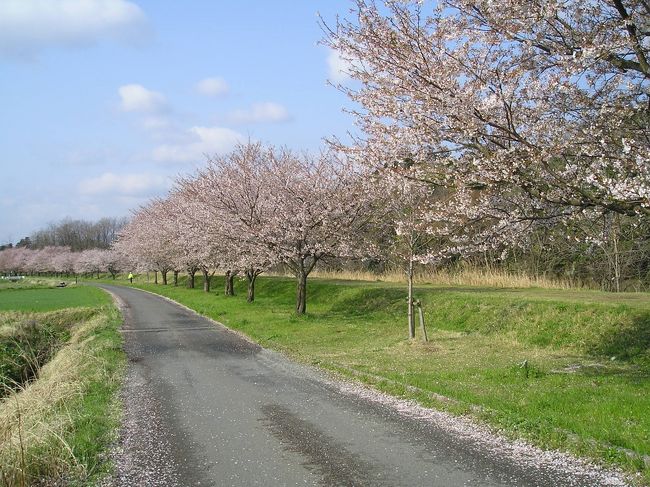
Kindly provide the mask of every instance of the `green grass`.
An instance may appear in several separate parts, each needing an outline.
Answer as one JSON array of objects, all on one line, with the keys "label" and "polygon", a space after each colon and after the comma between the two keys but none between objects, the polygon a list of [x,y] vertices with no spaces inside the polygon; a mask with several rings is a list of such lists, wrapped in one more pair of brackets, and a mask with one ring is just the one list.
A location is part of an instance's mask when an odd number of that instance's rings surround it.
[{"label": "green grass", "polygon": [[[423,302],[430,343],[406,340],[405,291],[400,284],[352,281],[310,280],[307,316],[293,315],[295,285],[292,279],[267,277],[259,279],[256,301],[250,305],[245,302],[245,282],[237,283],[237,297],[221,296],[223,279],[217,279],[209,296],[199,289],[147,284],[136,285],[169,297],[242,332],[268,348],[280,350],[297,359],[354,378],[393,394],[416,399],[425,405],[446,409],[458,414],[470,414],[514,437],[523,437],[543,447],[563,449],[643,474],[650,484],[650,296],[646,294],[613,294],[591,291],[420,286],[415,295]],[[443,402],[437,395],[451,399]]]},{"label": "green grass", "polygon": [[[0,336],[10,337],[24,334],[25,322],[29,327],[61,329],[65,331],[67,340],[58,347],[57,351],[46,364],[39,368],[36,380],[30,381],[13,394],[0,401],[0,485],[11,486],[34,485],[94,485],[112,469],[107,453],[109,447],[115,441],[120,422],[121,406],[118,395],[124,371],[125,358],[122,348],[122,340],[118,330],[121,320],[120,312],[112,305],[96,305],[109,300],[97,294],[97,288],[78,288],[91,293],[72,293],[65,303],[75,307],[90,300],[96,304],[93,308],[71,308],[43,313],[16,311],[0,312]],[[30,288],[13,293],[31,293]]]},{"label": "green grass", "polygon": [[110,297],[100,289],[87,286],[76,286],[72,285],[64,288],[48,287],[0,287],[0,311],[12,310],[17,311],[32,311],[41,312],[76,307],[91,307],[105,305],[110,302]]},{"label": "green grass", "polygon": [[45,277],[29,276],[18,280],[0,279],[0,290],[5,289],[10,289],[44,287],[53,287],[61,281],[61,279],[57,279],[50,277]]}]

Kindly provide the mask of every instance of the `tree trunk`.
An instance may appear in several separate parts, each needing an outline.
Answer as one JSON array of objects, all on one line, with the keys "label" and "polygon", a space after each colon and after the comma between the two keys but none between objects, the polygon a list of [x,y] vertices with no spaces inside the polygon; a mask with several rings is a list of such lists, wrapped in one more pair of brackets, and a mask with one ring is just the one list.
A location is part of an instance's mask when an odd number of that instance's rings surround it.
[{"label": "tree trunk", "polygon": [[621,292],[621,265],[619,249],[618,242],[619,242],[617,229],[619,221],[619,219],[616,215],[613,227],[613,240],[614,262],[614,270],[615,288],[616,292]]},{"label": "tree trunk", "polygon": [[248,280],[248,284],[247,301],[250,303],[254,301],[255,285],[255,281],[258,274],[252,269],[246,270],[246,275]]},{"label": "tree trunk", "polygon": [[194,289],[195,285],[195,272],[197,271],[192,270],[188,270],[188,282],[187,284],[189,289]]},{"label": "tree trunk", "polygon": [[237,273],[238,272],[233,272],[229,270],[225,274],[225,295],[228,296],[233,296],[235,295],[234,286],[234,279]]},{"label": "tree trunk", "polygon": [[307,273],[304,268],[303,264],[297,276],[297,284],[296,307],[296,313],[300,315],[305,314],[306,310],[307,284]]},{"label": "tree trunk", "polygon": [[408,282],[408,322],[409,338],[411,339],[415,338],[415,323],[413,309],[413,258],[410,256],[407,274]]},{"label": "tree trunk", "polygon": [[210,280],[211,276],[209,274],[207,270],[202,270],[203,278],[203,289],[206,293],[210,291]]},{"label": "tree trunk", "polygon": [[167,285],[168,283],[167,279],[167,275],[168,271],[166,269],[165,271],[161,271],[163,285]]},{"label": "tree trunk", "polygon": [[154,284],[158,284],[158,272],[156,271],[154,271]]},{"label": "tree trunk", "polygon": [[173,272],[173,285],[176,287],[178,284],[178,279],[179,271],[175,270]]}]

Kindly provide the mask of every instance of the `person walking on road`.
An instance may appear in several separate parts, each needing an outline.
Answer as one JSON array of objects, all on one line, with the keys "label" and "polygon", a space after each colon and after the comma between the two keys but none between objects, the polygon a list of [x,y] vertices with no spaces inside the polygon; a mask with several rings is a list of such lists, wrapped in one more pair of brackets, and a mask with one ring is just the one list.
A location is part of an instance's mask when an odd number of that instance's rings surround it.
[{"label": "person walking on road", "polygon": [[132,273],[131,272],[128,274],[128,278],[131,284],[133,283],[133,277],[134,277]]}]

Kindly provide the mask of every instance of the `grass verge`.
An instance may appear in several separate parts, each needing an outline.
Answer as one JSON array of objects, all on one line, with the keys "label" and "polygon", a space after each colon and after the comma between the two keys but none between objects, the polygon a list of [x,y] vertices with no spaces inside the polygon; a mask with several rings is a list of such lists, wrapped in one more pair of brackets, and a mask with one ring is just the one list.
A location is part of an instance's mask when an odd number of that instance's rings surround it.
[{"label": "grass verge", "polygon": [[[122,340],[117,330],[121,322],[121,317],[117,309],[110,304],[91,308],[66,309],[45,313],[21,312],[16,311],[0,313],[0,333],[10,335],[25,322],[36,322],[40,326],[66,329],[67,339],[48,362],[38,369],[37,379],[27,383],[0,402],[0,484],[9,487],[31,485],[93,485],[111,469],[106,453],[109,446],[115,439],[119,425],[121,408],[118,396],[125,360],[122,348]],[[98,290],[87,288],[90,297]]]},{"label": "grass verge", "polygon": [[430,343],[406,340],[405,293],[400,284],[312,279],[309,286],[308,315],[301,317],[293,315],[294,283],[290,278],[260,278],[255,303],[246,304],[244,282],[238,283],[238,297],[221,296],[223,280],[215,279],[213,293],[170,286],[137,284],[143,288],[169,297],[246,334],[268,348],[279,350],[303,362],[313,364],[369,384],[388,393],[417,400],[424,405],[445,409],[458,414],[469,414],[514,437],[522,437],[542,447],[566,450],[643,475],[642,483],[650,484],[650,297],[645,294],[609,294],[596,291],[419,286],[416,295],[424,304]]}]

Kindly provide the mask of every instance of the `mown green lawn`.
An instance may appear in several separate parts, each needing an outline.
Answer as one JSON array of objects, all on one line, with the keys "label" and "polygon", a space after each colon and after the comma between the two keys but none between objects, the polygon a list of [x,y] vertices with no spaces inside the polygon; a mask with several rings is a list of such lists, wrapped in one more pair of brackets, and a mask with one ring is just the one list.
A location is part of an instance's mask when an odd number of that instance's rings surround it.
[{"label": "mown green lawn", "polygon": [[[258,282],[256,301],[249,305],[245,300],[245,282],[237,283],[237,297],[222,296],[223,279],[214,278],[213,293],[203,294],[199,278],[196,290],[135,282],[137,286],[168,296],[247,335],[268,348],[280,350],[297,359],[361,380],[389,393],[416,399],[423,404],[477,417],[515,437],[524,437],[541,446],[565,449],[644,474],[649,479],[650,442],[650,296],[646,294],[618,294],[571,290],[418,287],[416,295],[423,303],[430,342],[410,341],[406,338],[406,294],[403,285],[392,283],[321,280],[312,279],[309,284],[308,315],[300,317],[293,314],[295,285],[289,278],[261,277]],[[441,400],[436,395],[443,395],[451,401]]]},{"label": "mown green lawn", "polygon": [[91,307],[109,304],[111,300],[110,296],[99,289],[87,286],[69,286],[64,288],[48,287],[20,288],[0,287],[0,311],[30,311],[41,312],[76,307]]}]

